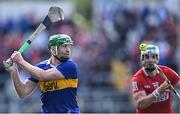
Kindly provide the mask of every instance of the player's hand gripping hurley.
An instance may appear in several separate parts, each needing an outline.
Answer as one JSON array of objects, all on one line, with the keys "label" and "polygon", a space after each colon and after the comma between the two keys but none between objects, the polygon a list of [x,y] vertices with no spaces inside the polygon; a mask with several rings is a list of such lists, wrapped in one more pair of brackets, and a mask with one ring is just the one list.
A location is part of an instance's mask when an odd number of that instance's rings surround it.
[{"label": "player's hand gripping hurley", "polygon": [[155,64],[156,68],[158,69],[160,73],[167,82],[169,85],[170,83],[170,86],[175,94],[179,97],[177,98],[180,98],[180,96],[176,89],[172,86],[169,80],[165,74],[159,67],[159,66]]},{"label": "player's hand gripping hurley", "polygon": [[[47,15],[43,21],[32,34],[27,40],[20,48],[18,51],[22,54],[27,48],[29,48],[30,45],[35,38],[43,31],[49,26],[53,23],[57,22],[61,20],[64,20],[64,13],[62,9],[58,7],[50,7]],[[3,64],[5,68],[8,68],[12,66],[12,60],[9,59],[8,61],[3,61]]]}]

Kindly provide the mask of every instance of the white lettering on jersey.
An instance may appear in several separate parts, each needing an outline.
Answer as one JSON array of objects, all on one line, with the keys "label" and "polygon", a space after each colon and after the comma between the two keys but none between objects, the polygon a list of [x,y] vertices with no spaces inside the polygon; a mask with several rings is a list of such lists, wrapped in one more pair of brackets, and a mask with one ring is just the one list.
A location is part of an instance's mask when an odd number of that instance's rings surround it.
[{"label": "white lettering on jersey", "polygon": [[150,87],[150,85],[144,85],[144,88],[149,89]]}]

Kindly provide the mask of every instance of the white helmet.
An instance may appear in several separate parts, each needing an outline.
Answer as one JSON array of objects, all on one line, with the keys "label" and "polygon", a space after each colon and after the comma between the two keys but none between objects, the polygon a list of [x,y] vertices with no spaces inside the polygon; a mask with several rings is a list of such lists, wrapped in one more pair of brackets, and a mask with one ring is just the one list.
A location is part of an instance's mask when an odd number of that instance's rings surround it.
[{"label": "white helmet", "polygon": [[141,57],[140,57],[142,65],[144,66],[146,70],[151,71],[153,71],[156,67],[155,68],[154,64],[158,64],[159,62],[159,57],[160,59],[159,52],[159,48],[157,46],[153,45],[148,45],[144,43],[142,43],[142,45],[141,43],[139,47],[141,52]]}]

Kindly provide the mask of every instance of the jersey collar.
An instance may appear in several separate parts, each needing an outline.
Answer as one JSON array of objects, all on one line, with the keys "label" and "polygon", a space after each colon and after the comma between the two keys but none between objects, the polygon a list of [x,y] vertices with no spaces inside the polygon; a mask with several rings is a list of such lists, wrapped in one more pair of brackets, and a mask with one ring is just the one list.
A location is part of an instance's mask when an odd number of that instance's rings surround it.
[{"label": "jersey collar", "polygon": [[52,67],[56,67],[56,66],[51,64],[51,59],[53,58],[50,58],[50,60],[49,58],[46,64],[46,65],[50,65]]},{"label": "jersey collar", "polygon": [[[144,67],[143,66],[143,71],[146,76],[149,76]],[[158,69],[156,67],[157,73],[158,75],[160,73]]]},{"label": "jersey collar", "polygon": [[[56,67],[56,66],[59,65],[58,63],[57,65],[53,65],[51,64],[51,60],[52,58],[51,58],[47,60],[47,62],[46,65],[50,65],[51,67]],[[68,61],[72,61],[72,59],[68,59]],[[61,64],[61,63],[60,64]]]}]

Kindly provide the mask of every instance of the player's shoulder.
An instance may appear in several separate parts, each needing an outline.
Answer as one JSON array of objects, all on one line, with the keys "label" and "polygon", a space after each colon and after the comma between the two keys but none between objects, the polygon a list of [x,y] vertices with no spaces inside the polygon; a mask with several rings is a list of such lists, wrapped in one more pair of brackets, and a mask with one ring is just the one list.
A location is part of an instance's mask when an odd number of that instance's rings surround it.
[{"label": "player's shoulder", "polygon": [[72,59],[69,59],[65,62],[71,63],[75,63],[76,62]]},{"label": "player's shoulder", "polygon": [[65,61],[61,64],[59,65],[62,66],[67,66],[65,67],[70,66],[68,67],[73,66],[77,67],[77,63],[73,60],[71,59],[69,59]]},{"label": "player's shoulder", "polygon": [[138,78],[143,75],[144,75],[143,70],[143,68],[139,69],[132,77],[132,79],[134,79]]},{"label": "player's shoulder", "polygon": [[63,63],[67,64],[76,64],[76,62],[72,59],[69,59]]},{"label": "player's shoulder", "polygon": [[167,66],[159,65],[158,65],[162,70],[164,73],[169,73],[174,74],[178,76],[178,74],[171,68]]},{"label": "player's shoulder", "polygon": [[161,65],[157,65],[164,71],[171,71],[172,69],[170,67]]}]

